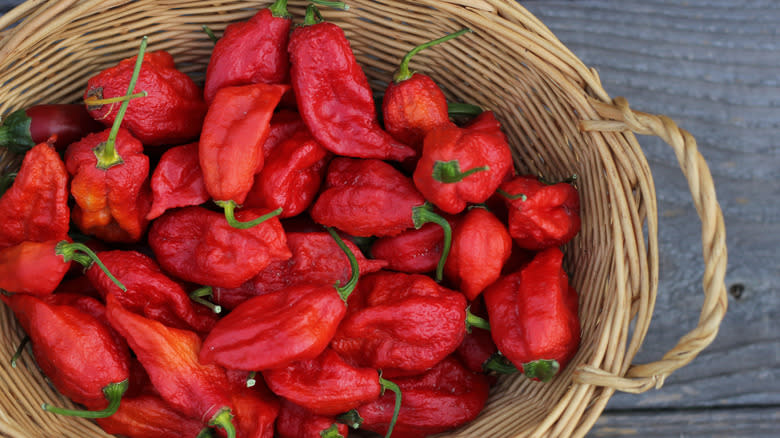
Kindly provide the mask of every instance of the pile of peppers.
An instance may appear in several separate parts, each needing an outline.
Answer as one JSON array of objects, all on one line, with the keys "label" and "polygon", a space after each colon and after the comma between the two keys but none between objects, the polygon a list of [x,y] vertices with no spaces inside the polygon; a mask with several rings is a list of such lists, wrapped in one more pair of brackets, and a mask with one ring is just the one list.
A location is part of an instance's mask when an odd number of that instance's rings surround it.
[{"label": "pile of peppers", "polygon": [[511,148],[495,113],[449,99],[430,76],[409,69],[411,58],[430,46],[469,36],[467,28],[410,49],[387,87],[376,96],[341,27],[324,20],[313,3],[295,23],[283,0],[277,0],[246,21],[230,24],[215,42],[202,86],[176,68],[172,55],[162,50],[147,52],[148,39],[142,39],[138,54],[98,73],[87,82],[81,104],[36,106],[7,115],[0,128],[0,145],[24,157],[20,169],[0,180],[0,298],[15,314],[26,335],[11,361],[38,367],[75,407],[43,406],[50,414],[89,417],[107,432],[133,438],[225,437],[347,437],[355,429],[394,438],[423,437],[457,428],[478,417],[499,374],[521,373],[542,383],[555,378],[579,350],[578,294],[569,282],[562,249],[580,230],[579,197],[572,180],[556,182],[515,172]]}]

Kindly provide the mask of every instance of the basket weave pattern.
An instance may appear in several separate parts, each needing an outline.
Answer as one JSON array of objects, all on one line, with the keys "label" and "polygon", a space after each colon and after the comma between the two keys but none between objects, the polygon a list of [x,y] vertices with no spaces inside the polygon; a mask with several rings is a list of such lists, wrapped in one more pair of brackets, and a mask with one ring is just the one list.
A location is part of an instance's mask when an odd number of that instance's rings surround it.
[{"label": "basket weave pattern", "polygon": [[[577,173],[583,220],[581,233],[565,248],[566,262],[573,274],[571,281],[580,294],[582,347],[569,366],[551,382],[544,384],[516,376],[504,377],[493,391],[484,413],[472,424],[444,437],[583,436],[591,428],[614,391],[642,392],[661,385],[670,373],[689,362],[714,339],[726,309],[725,276],[726,254],[724,225],[707,165],[697,151],[695,139],[667,118],[633,111],[624,99],[611,99],[602,88],[596,71],[586,68],[541,22],[512,0],[443,0],[393,1],[349,0],[350,11],[321,10],[326,20],[342,25],[362,66],[377,90],[383,89],[404,53],[414,46],[467,26],[475,32],[427,50],[413,59],[411,68],[433,76],[451,100],[477,104],[496,113],[509,139],[518,171],[558,180]],[[229,22],[247,19],[268,2],[234,1],[190,1],[42,0],[26,2],[0,19],[0,115],[36,103],[79,101],[88,77],[135,53],[141,36],[149,35],[149,50],[171,51],[179,68],[201,82],[213,44],[200,27],[206,23],[219,36]],[[651,171],[632,132],[659,136],[674,148],[701,218],[704,261],[704,299],[699,324],[659,361],[642,365],[631,364],[644,339],[653,311],[658,282],[657,210]],[[66,406],[71,405],[47,385],[27,353],[14,370],[7,363],[23,335],[9,309],[1,306],[0,319],[0,437],[93,437],[108,436],[89,421],[54,416],[39,409],[42,402]],[[289,9],[299,23],[306,2],[290,0]],[[0,150],[1,173],[13,167]]]}]

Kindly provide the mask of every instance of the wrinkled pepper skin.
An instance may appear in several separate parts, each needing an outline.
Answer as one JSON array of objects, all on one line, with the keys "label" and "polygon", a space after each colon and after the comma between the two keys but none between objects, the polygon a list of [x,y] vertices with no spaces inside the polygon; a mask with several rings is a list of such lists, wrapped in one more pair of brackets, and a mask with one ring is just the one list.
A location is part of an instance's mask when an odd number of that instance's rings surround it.
[{"label": "wrinkled pepper skin", "polygon": [[500,188],[509,195],[517,196],[521,194],[525,196],[512,199],[505,198],[509,214],[508,220],[510,233],[517,244],[522,248],[533,250],[539,250],[551,247],[560,246],[568,242],[579,232],[581,225],[579,196],[577,191],[571,184],[563,182],[550,185],[540,182],[535,176],[520,176],[502,184]]},{"label": "wrinkled pepper skin", "polygon": [[371,236],[383,237],[396,235],[407,229],[414,228],[413,215],[413,208],[424,204],[425,200],[421,193],[416,189],[412,181],[388,163],[374,159],[356,159],[339,157],[332,160],[328,168],[325,184],[318,198],[310,210],[310,215],[315,222],[336,228],[354,236],[366,237]]},{"label": "wrinkled pepper skin", "polygon": [[242,371],[226,370],[227,375],[231,390],[231,401],[234,407],[234,412],[237,431],[237,438],[273,438],[274,424],[280,409],[279,399],[266,387],[262,379],[258,379],[252,388],[247,387],[247,373]]},{"label": "wrinkled pepper skin", "polygon": [[29,294],[39,296],[45,296],[51,294],[59,285],[70,268],[72,262],[65,262],[62,256],[56,254],[57,240],[42,242],[26,241],[14,246],[0,249],[0,288],[8,292]]},{"label": "wrinkled pepper skin", "polygon": [[129,380],[130,354],[126,344],[119,343],[108,327],[89,314],[69,305],[53,305],[33,296],[21,294],[15,294],[9,297],[3,296],[2,299],[10,306],[23,329],[30,338],[36,363],[58,391],[73,401],[87,406],[104,408],[107,404],[103,389],[110,384]]},{"label": "wrinkled pepper skin", "polygon": [[371,254],[374,258],[386,261],[388,270],[410,273],[429,273],[435,270],[440,259],[444,240],[444,232],[438,224],[429,223],[418,229],[409,229],[395,236],[379,238],[371,246]]},{"label": "wrinkled pepper skin", "polygon": [[[579,348],[580,329],[577,292],[568,284],[568,278],[562,267],[563,253],[557,248],[550,248],[537,254],[533,260],[521,270],[503,277],[486,289],[483,293],[491,327],[491,335],[501,353],[528,376],[546,381],[559,369],[563,369]],[[529,374],[535,371],[535,361],[557,361],[557,366],[541,377]]]},{"label": "wrinkled pepper skin", "polygon": [[314,359],[294,362],[286,367],[271,369],[263,372],[263,376],[268,386],[274,393],[307,409],[316,415],[335,416],[377,399],[382,391],[377,370],[370,368],[355,367],[347,363],[333,349],[327,349]]},{"label": "wrinkled pepper skin", "polygon": [[[480,373],[488,371],[484,367],[485,364],[498,350],[493,341],[489,330],[485,330],[477,327],[472,327],[471,331],[466,334],[462,342],[458,347],[455,354],[460,360],[464,366],[473,372]],[[482,318],[487,319],[487,312],[484,305],[484,301],[481,297],[469,303],[469,311],[473,314]]]},{"label": "wrinkled pepper skin", "polygon": [[173,147],[164,152],[154,170],[151,177],[152,203],[146,217],[149,221],[155,219],[169,209],[180,207],[199,205],[209,200],[210,196],[206,189],[203,174],[200,165],[198,151],[198,142],[184,145]]},{"label": "wrinkled pepper skin", "polygon": [[481,208],[473,208],[458,218],[453,228],[453,235],[451,251],[444,268],[445,276],[454,288],[462,292],[470,301],[475,299],[484,289],[499,278],[504,264],[510,256],[512,247],[512,240],[505,226],[488,210]]},{"label": "wrinkled pepper skin", "polygon": [[254,182],[254,174],[264,167],[263,145],[269,133],[271,116],[281,97],[290,86],[261,84],[227,87],[219,89],[210,106],[204,122],[199,142],[199,159],[207,191],[215,201],[233,201],[238,204],[242,204]]},{"label": "wrinkled pepper skin", "polygon": [[[189,76],[175,68],[173,56],[164,51],[145,53],[139,77],[132,93],[146,91],[146,97],[130,101],[127,111],[122,121],[122,126],[128,130],[145,145],[151,146],[186,143],[198,137],[207,108],[202,96],[202,91]],[[92,96],[102,98],[110,98],[126,95],[137,57],[133,57],[121,61],[115,66],[102,71],[88,80],[88,85],[84,95],[86,101]],[[111,103],[87,108],[92,117],[108,126],[113,125],[120,103]]]},{"label": "wrinkled pepper skin", "polygon": [[336,417],[328,416],[316,415],[304,408],[286,400],[281,400],[281,408],[276,423],[276,433],[278,438],[322,438],[321,432],[330,428],[335,424],[340,435],[345,438],[348,437],[349,431],[347,425],[337,422]]},{"label": "wrinkled pepper skin", "polygon": [[207,69],[204,90],[204,97],[207,103],[211,103],[218,90],[225,87],[258,83],[276,84],[289,82],[289,62],[287,54],[287,47],[292,20],[286,9],[282,11],[273,11],[269,8],[263,8],[248,20],[228,25],[220,39],[215,43]]},{"label": "wrinkled pepper skin", "polygon": [[124,397],[117,412],[108,418],[97,419],[98,425],[108,434],[123,436],[130,438],[171,438],[196,437],[205,426],[199,419],[189,417],[182,414],[173,408],[158,395],[150,391],[133,397]]},{"label": "wrinkled pepper skin", "polygon": [[314,359],[327,347],[346,311],[345,304],[332,284],[313,284],[305,283],[255,297],[243,302],[220,320],[205,339],[200,355],[201,362],[217,364],[228,368],[249,371],[257,370],[261,371],[286,366],[295,361]]},{"label": "wrinkled pepper skin", "polygon": [[88,135],[81,140],[69,146],[65,154],[66,168],[72,177],[71,192],[76,202],[72,212],[73,220],[80,230],[86,234],[95,236],[107,242],[138,242],[146,231],[149,221],[145,218],[151,205],[151,192],[148,179],[150,168],[149,158],[143,153],[143,144],[125,129],[120,128],[114,146],[124,162],[104,170],[97,167],[97,159],[93,149],[108,140],[110,129]]},{"label": "wrinkled pepper skin", "polygon": [[[276,216],[254,227],[244,230],[231,227],[222,214],[200,207],[186,207],[181,209],[169,211],[155,221],[150,229],[148,240],[158,262],[165,272],[180,279],[199,284],[229,288],[236,288],[259,273],[263,269],[274,261],[285,260],[291,257],[284,232]],[[268,210],[254,209],[245,209],[236,213],[239,220],[250,220],[265,214]]]},{"label": "wrinkled pepper skin", "polygon": [[[244,301],[255,296],[280,290],[290,286],[307,283],[318,284],[347,284],[351,274],[349,259],[327,232],[286,232],[287,245],[292,253],[292,258],[273,262],[254,277],[237,288],[213,288],[213,300],[227,309],[232,309]],[[347,246],[357,258],[360,275],[378,271],[387,265],[383,260],[367,259],[353,242],[345,240]]]},{"label": "wrinkled pepper skin", "polygon": [[[484,406],[488,398],[489,386],[487,379],[483,374],[474,373],[465,368],[458,360],[451,356],[446,358],[424,373],[416,376],[400,377],[393,380],[400,388],[403,395],[400,412],[392,434],[393,438],[421,438],[456,428],[475,419]],[[360,428],[383,434],[386,433],[393,413],[394,397],[392,393],[387,392],[374,402],[360,406],[357,411],[364,420]]]},{"label": "wrinkled pepper skin", "polygon": [[232,407],[230,402],[228,381],[225,370],[218,366],[203,364],[198,361],[198,355],[201,349],[201,340],[195,332],[168,327],[161,323],[133,313],[123,308],[114,294],[109,294],[106,298],[107,316],[112,326],[127,340],[128,344],[146,371],[155,390],[165,402],[182,414],[212,425],[229,426]]},{"label": "wrinkled pepper skin", "polygon": [[175,328],[192,330],[201,333],[207,333],[216,324],[216,317],[211,311],[197,312],[196,306],[179,284],[165,275],[155,261],[147,256],[135,251],[123,250],[111,250],[98,253],[101,260],[109,270],[128,290],[122,291],[96,266],[91,266],[86,272],[87,277],[104,299],[110,294],[115,295],[118,301],[125,309]]},{"label": "wrinkled pepper skin", "polygon": [[306,210],[314,200],[318,193],[325,174],[330,155],[328,151],[320,146],[308,130],[303,129],[279,145],[265,163],[261,172],[255,176],[253,185],[246,198],[245,207],[265,207],[271,209],[282,208],[281,218],[296,216]]},{"label": "wrinkled pepper skin", "polygon": [[430,368],[456,350],[465,335],[466,301],[461,293],[440,286],[433,279],[423,275],[383,272],[379,272],[362,277],[357,288],[348,301],[348,313],[331,342],[331,347],[347,361],[360,366],[381,369],[386,377],[418,374]]},{"label": "wrinkled pepper skin", "polygon": [[[486,111],[477,117],[495,121],[493,124],[478,120],[475,125],[464,127],[443,127],[432,130],[425,136],[422,153],[413,174],[415,185],[425,198],[447,213],[456,214],[462,211],[470,203],[481,203],[487,200],[501,184],[508,173],[512,172],[513,164],[510,148],[498,122],[494,117],[492,112]],[[439,174],[435,171],[442,163],[444,167]]]},{"label": "wrinkled pepper skin", "polygon": [[26,153],[13,185],[0,198],[0,248],[4,248],[28,241],[40,242],[65,238],[69,229],[70,213],[68,205],[68,174],[62,160],[54,148],[48,143],[40,143]]},{"label": "wrinkled pepper skin", "polygon": [[16,153],[23,153],[37,144],[45,142],[52,137],[52,146],[59,151],[86,135],[103,129],[103,125],[92,118],[87,111],[83,104],[43,104],[34,106],[8,114],[0,125],[0,146],[7,147]]},{"label": "wrinkled pepper skin", "polygon": [[297,27],[291,33],[288,48],[291,66],[291,81],[301,116],[309,130],[323,147],[338,155],[363,158],[402,161],[415,155],[414,149],[397,141],[380,127],[372,93],[367,78],[356,60],[343,30],[334,24],[325,22]]},{"label": "wrinkled pepper skin", "polygon": [[[268,160],[273,154],[277,147],[297,132],[303,129],[307,129],[299,114],[295,111],[287,109],[281,109],[273,113],[270,123],[269,132],[263,145],[263,152],[264,160]],[[257,170],[258,173],[262,168]]]}]

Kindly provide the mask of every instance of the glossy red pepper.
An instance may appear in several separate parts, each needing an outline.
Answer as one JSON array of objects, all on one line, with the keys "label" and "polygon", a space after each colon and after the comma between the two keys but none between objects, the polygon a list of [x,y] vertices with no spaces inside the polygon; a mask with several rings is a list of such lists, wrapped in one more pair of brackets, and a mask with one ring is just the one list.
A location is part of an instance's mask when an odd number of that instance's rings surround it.
[{"label": "glossy red pepper", "polygon": [[89,411],[79,411],[43,405],[44,410],[58,414],[94,418],[110,416],[117,410],[122,396],[128,387],[129,381],[130,354],[126,344],[118,342],[114,334],[96,318],[72,306],[50,304],[34,296],[22,294],[15,294],[10,296],[0,295],[3,301],[10,306],[21,326],[31,341],[37,365],[60,393],[74,401],[97,410]]},{"label": "glossy red pepper", "polygon": [[291,82],[302,118],[311,132],[321,145],[335,154],[354,157],[385,159],[401,161],[415,155],[414,149],[397,141],[380,127],[371,89],[364,73],[356,60],[343,30],[333,23],[317,22],[314,18],[315,6],[309,5],[303,26],[296,27],[290,37],[288,48],[291,66]]},{"label": "glossy red pepper", "polygon": [[192,283],[229,288],[238,287],[256,275],[272,262],[290,258],[291,254],[287,246],[284,231],[274,213],[259,209],[246,209],[238,212],[238,219],[243,220],[264,219],[260,225],[247,229],[238,229],[230,226],[222,214],[200,207],[187,207],[167,212],[155,221],[149,231],[148,242],[163,270],[169,274]]},{"label": "glossy red pepper", "polygon": [[[213,295],[215,301],[227,309],[232,309],[244,301],[255,296],[277,291],[292,286],[307,283],[333,284],[337,282],[344,284],[348,282],[351,275],[350,259],[339,247],[335,240],[326,232],[286,232],[287,244],[293,256],[289,259],[272,262],[257,275],[237,288],[214,288]],[[383,260],[366,259],[356,245],[348,240],[344,242],[357,259],[360,275],[381,270],[386,264]]]},{"label": "glossy red pepper", "polygon": [[415,148],[418,154],[421,152],[423,140],[426,134],[433,129],[442,126],[456,126],[449,118],[447,101],[445,95],[431,77],[420,73],[410,71],[409,62],[414,55],[425,49],[437,44],[451,40],[471,30],[463,29],[459,31],[438,39],[427,42],[414,48],[405,55],[393,77],[393,81],[386,87],[382,103],[382,112],[385,130],[401,142]]},{"label": "glossy red pepper", "polygon": [[106,99],[137,93],[145,95],[143,99],[130,102],[123,119],[123,126],[145,145],[159,145],[182,144],[196,139],[199,135],[207,107],[202,97],[202,91],[189,76],[175,68],[173,57],[170,53],[163,51],[155,51],[142,56],[142,64],[136,87],[128,89],[128,84],[131,80],[138,57],[128,58],[90,78],[84,96],[87,108],[92,117],[110,127],[118,116],[117,103],[95,104],[95,99],[102,103]]},{"label": "glossy red pepper", "polygon": [[453,235],[450,253],[444,268],[445,278],[452,284],[454,288],[464,293],[468,300],[473,300],[488,286],[499,278],[504,264],[510,256],[512,247],[512,240],[505,226],[490,212],[483,208],[472,208],[457,219],[453,228]]},{"label": "glossy red pepper", "polygon": [[306,283],[289,287],[252,298],[242,303],[220,320],[204,341],[200,356],[202,363],[215,363],[223,366],[247,371],[264,370],[286,366],[295,361],[315,358],[326,348],[346,312],[346,300],[353,290],[358,278],[358,264],[353,254],[333,230],[328,230],[350,259],[352,274],[349,282],[342,287],[331,283]]},{"label": "glossy red pepper", "polygon": [[563,253],[556,247],[539,252],[532,261],[520,271],[504,276],[484,291],[485,304],[488,311],[492,337],[501,353],[528,377],[544,381],[550,380],[559,370],[564,368],[577,351],[580,340],[580,329],[577,292],[568,284],[568,278],[562,267]]},{"label": "glossy red pepper", "polygon": [[395,236],[383,237],[376,240],[371,246],[371,256],[387,262],[387,269],[407,273],[429,273],[435,270],[441,257],[444,240],[444,230],[436,224],[430,223],[424,225],[420,228],[407,230]]},{"label": "glossy red pepper", "polygon": [[276,147],[266,162],[261,172],[255,176],[254,183],[246,198],[245,207],[265,207],[271,209],[282,208],[280,218],[295,216],[305,211],[314,200],[318,193],[331,155],[327,150],[320,146],[307,129],[303,128]]},{"label": "glossy red pepper", "polygon": [[[489,385],[485,375],[469,371],[455,357],[449,356],[421,375],[394,378],[403,395],[400,411],[392,433],[392,438],[421,438],[456,428],[475,419],[482,410],[488,398]],[[394,400],[391,394],[387,393],[375,401],[361,406],[356,410],[362,419],[360,428],[386,435],[392,419]]]},{"label": "glossy red pepper", "polygon": [[[473,372],[479,373],[489,371],[485,368],[485,364],[499,351],[493,341],[489,330],[478,328],[473,328],[468,331],[463,340],[454,353],[460,360],[464,366]],[[469,307],[469,312],[483,319],[487,319],[487,313],[483,300],[480,296],[478,299],[470,302]]]},{"label": "glossy red pepper", "polygon": [[282,400],[281,407],[276,423],[277,438],[344,438],[348,437],[349,431],[347,425],[337,422],[336,418],[331,416],[316,415],[304,408],[286,400]]},{"label": "glossy red pepper", "polygon": [[161,323],[136,314],[124,309],[114,294],[109,294],[106,298],[107,316],[113,327],[127,340],[128,344],[148,373],[151,382],[158,394],[172,407],[186,416],[198,419],[211,425],[224,428],[229,438],[235,438],[235,430],[232,419],[228,380],[224,369],[218,366],[202,364],[198,360],[198,355],[201,349],[201,340],[195,332],[167,327]]},{"label": "glossy red pepper", "polygon": [[210,196],[206,189],[202,169],[201,171],[198,150],[198,142],[174,147],[164,152],[154,169],[151,178],[152,204],[146,216],[147,219],[152,220],[160,216],[168,209],[202,204],[209,200]]},{"label": "glossy red pepper", "polygon": [[53,137],[52,146],[59,150],[63,150],[70,144],[90,133],[102,130],[103,125],[93,119],[82,104],[43,104],[32,106],[26,109],[14,111],[6,116],[0,126],[0,145],[8,148],[17,153],[23,153],[37,144],[42,143]]},{"label": "glossy red pepper", "polygon": [[[88,267],[95,262],[98,270],[106,269],[96,255],[85,245],[78,243],[71,243],[67,240],[52,240],[44,242],[26,241],[11,247],[0,249],[0,288],[10,292],[43,296],[51,294],[59,285],[69,270],[73,260],[84,267]],[[115,287],[124,288],[110,272],[106,270],[107,282],[116,282]]]},{"label": "glossy red pepper", "polygon": [[425,371],[456,350],[466,332],[466,299],[461,293],[440,286],[430,278],[425,275],[379,272],[361,278],[358,287],[349,302],[348,313],[331,342],[331,347],[350,363],[382,370],[385,376],[411,375]]},{"label": "glossy red pepper", "polygon": [[105,432],[109,434],[134,438],[168,438],[197,437],[204,428],[204,424],[198,419],[186,416],[174,409],[158,395],[151,391],[132,397],[125,397],[116,413],[109,417],[96,420],[98,424]]},{"label": "glossy red pepper", "polygon": [[487,111],[481,114],[475,122],[465,128],[453,127],[440,127],[429,132],[424,139],[423,150],[414,173],[414,183],[426,199],[447,213],[456,214],[462,211],[469,203],[482,203],[490,197],[502,182],[507,174],[512,172],[513,166],[511,151],[506,138],[492,112]]},{"label": "glossy red pepper", "polygon": [[538,250],[556,246],[560,246],[570,241],[579,231],[581,226],[579,198],[578,192],[571,184],[564,182],[552,184],[546,184],[533,176],[520,176],[500,185],[500,189],[509,210],[509,231],[516,243],[522,248]]},{"label": "glossy red pepper", "polygon": [[51,240],[61,240],[66,238],[69,227],[70,213],[68,205],[68,176],[64,163],[52,146],[48,143],[40,143],[27,152],[13,184],[0,196],[0,248],[4,248],[28,241],[41,242]]},{"label": "glossy red pepper", "polygon": [[[273,152],[279,145],[301,129],[307,129],[299,114],[295,111],[287,109],[281,109],[273,114],[270,123],[269,131],[263,146],[263,152],[264,160],[268,160],[272,156]],[[259,172],[262,168],[256,170]]]},{"label": "glossy red pepper", "polygon": [[205,119],[199,143],[199,159],[207,191],[216,202],[225,209],[226,217],[231,221],[233,209],[243,203],[254,182],[254,174],[264,167],[263,145],[269,133],[271,116],[282,95],[290,86],[284,85],[261,84],[227,87],[219,89],[211,105]]},{"label": "glossy red pepper", "polygon": [[250,20],[230,24],[226,27],[224,33],[214,46],[207,69],[204,90],[205,101],[211,103],[219,89],[229,86],[263,83],[276,84],[289,82],[289,62],[287,54],[287,46],[293,17],[288,13],[285,0],[277,0],[267,8],[260,9]]},{"label": "glossy red pepper", "polygon": [[279,413],[280,403],[278,399],[265,385],[262,379],[253,383],[250,388],[246,372],[231,370],[226,370],[231,389],[231,401],[234,407],[235,420],[237,431],[237,438],[273,438],[275,421]]},{"label": "glossy red pepper", "polygon": [[170,327],[193,330],[199,333],[207,333],[215,325],[217,317],[211,312],[198,312],[188,295],[179,284],[165,275],[153,259],[136,251],[122,250],[100,251],[99,257],[108,270],[127,288],[122,292],[102,271],[94,266],[87,270],[86,275],[104,299],[112,293],[125,309],[163,323]]}]

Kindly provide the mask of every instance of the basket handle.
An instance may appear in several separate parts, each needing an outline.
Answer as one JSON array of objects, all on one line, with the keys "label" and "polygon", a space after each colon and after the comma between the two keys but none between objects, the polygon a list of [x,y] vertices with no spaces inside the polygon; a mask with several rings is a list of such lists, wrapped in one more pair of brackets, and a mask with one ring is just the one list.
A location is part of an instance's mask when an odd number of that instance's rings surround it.
[{"label": "basket handle", "polygon": [[587,120],[581,122],[580,127],[583,131],[632,131],[638,134],[658,136],[673,148],[682,171],[688,181],[691,195],[702,224],[703,257],[705,265],[703,284],[705,298],[697,326],[679,340],[677,344],[658,361],[644,364],[630,366],[624,378],[591,365],[584,365],[574,371],[574,382],[608,387],[625,392],[638,393],[662,386],[667,376],[691,361],[714,340],[727,308],[727,295],[724,281],[727,258],[724,221],[720,207],[717,201],[713,182],[708,166],[699,152],[694,137],[666,116],[648,114],[630,109],[628,103],[623,97],[614,98],[612,105],[591,99],[592,106],[604,120]]}]

